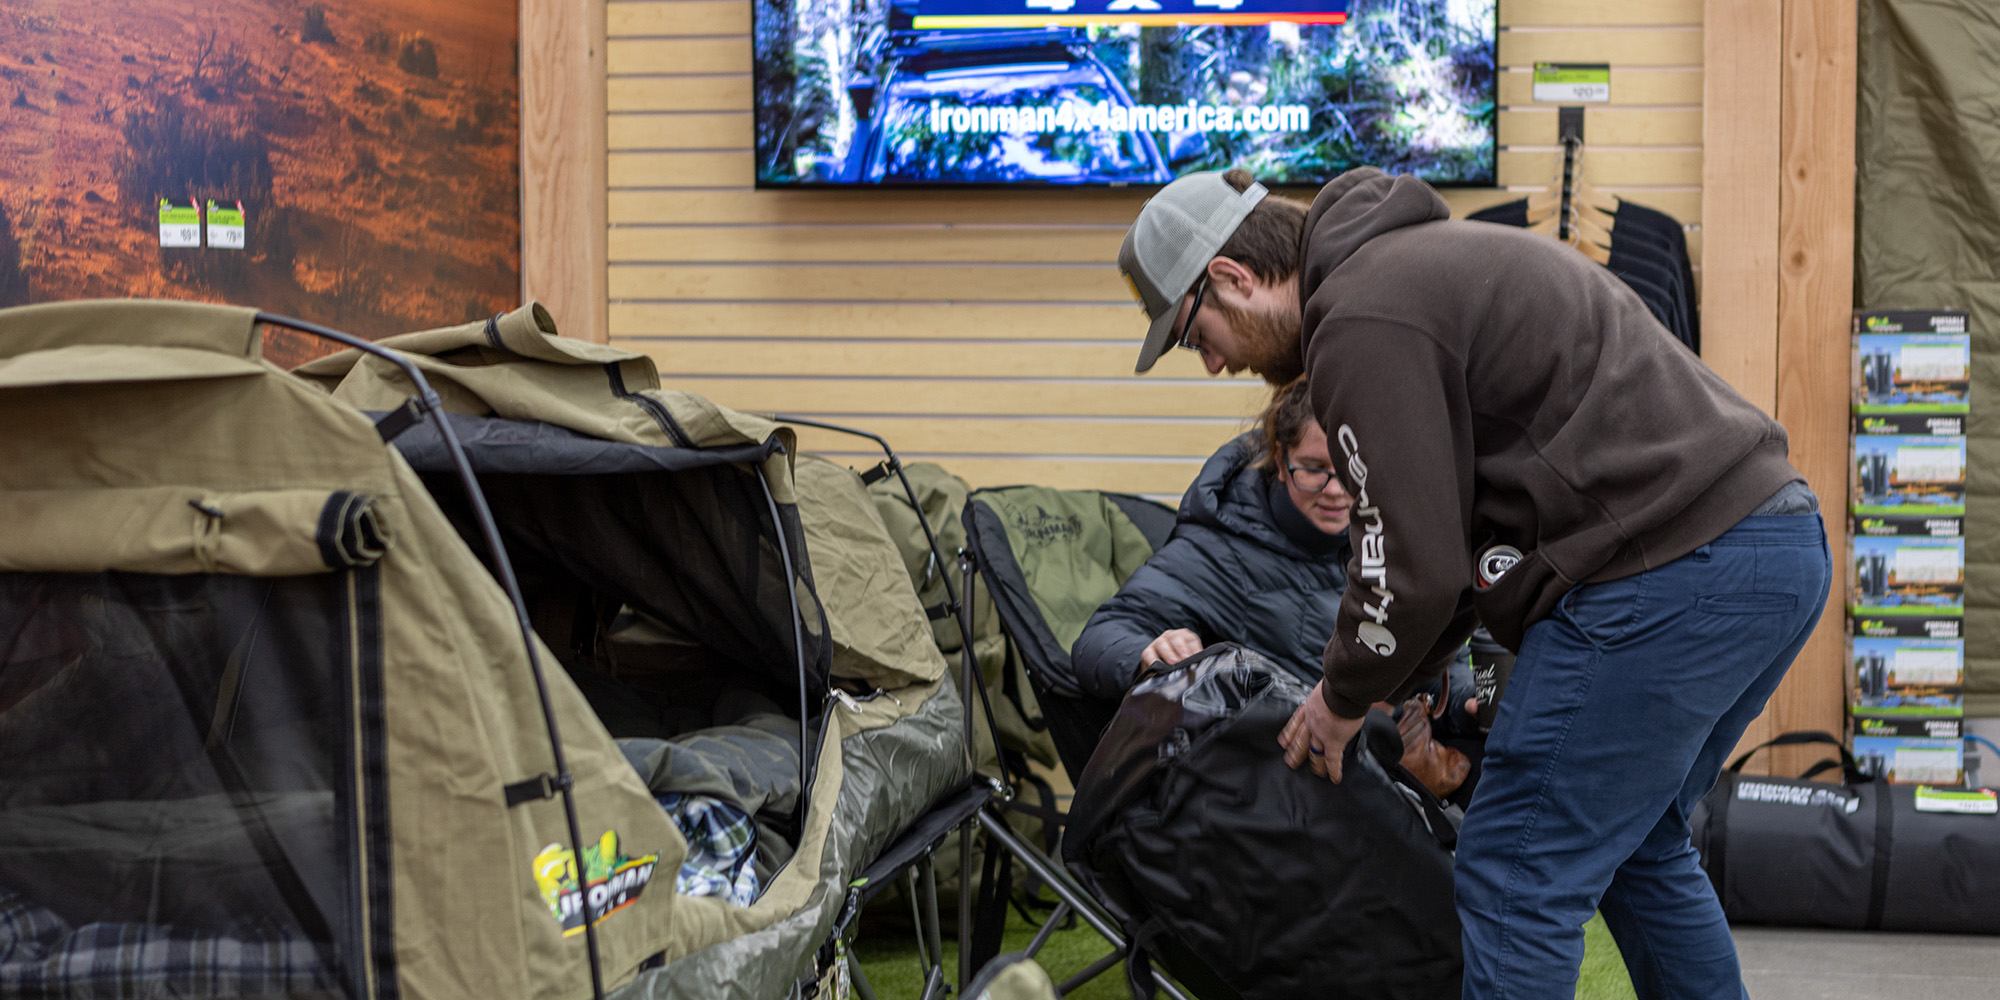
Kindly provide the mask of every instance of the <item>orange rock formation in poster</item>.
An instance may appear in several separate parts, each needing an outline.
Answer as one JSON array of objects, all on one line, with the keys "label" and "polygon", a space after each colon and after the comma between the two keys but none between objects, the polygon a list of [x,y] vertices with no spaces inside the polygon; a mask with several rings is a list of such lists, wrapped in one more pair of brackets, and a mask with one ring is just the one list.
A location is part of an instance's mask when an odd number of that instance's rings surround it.
[{"label": "orange rock formation in poster", "polygon": [[[26,0],[0,5],[0,305],[94,297],[138,296],[239,303],[375,337],[464,321],[511,308],[519,299],[517,8],[494,0],[360,0],[344,3],[249,0]],[[160,197],[244,203],[246,249],[160,247]],[[273,334],[266,352],[282,364],[324,352],[307,338]]]}]

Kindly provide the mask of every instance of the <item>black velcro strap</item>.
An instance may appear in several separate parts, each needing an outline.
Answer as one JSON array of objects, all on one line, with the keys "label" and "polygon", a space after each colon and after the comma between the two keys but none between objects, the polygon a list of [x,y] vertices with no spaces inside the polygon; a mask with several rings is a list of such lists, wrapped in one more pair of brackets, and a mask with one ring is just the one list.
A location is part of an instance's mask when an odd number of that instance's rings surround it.
[{"label": "black velcro strap", "polygon": [[544,773],[531,778],[505,786],[504,791],[506,805],[510,808],[529,802],[546,800],[554,797],[569,782],[562,778]]},{"label": "black velcro strap", "polygon": [[381,417],[374,425],[384,442],[391,442],[424,418],[416,397],[410,397],[400,406]]},{"label": "black velcro strap", "polygon": [[952,615],[952,610],[945,602],[924,607],[927,618],[932,621],[944,620]]},{"label": "black velcro strap", "polygon": [[861,473],[860,477],[864,485],[871,486],[894,473],[895,468],[888,459],[884,459],[873,467]]},{"label": "black velcro strap", "polygon": [[1874,781],[1876,816],[1868,915],[1865,930],[1880,930],[1888,887],[1890,862],[1893,852],[1893,832],[1895,805],[1892,789],[1887,781],[1879,778]]},{"label": "black velcro strap", "polygon": [[1712,806],[1707,829],[1707,842],[1704,847],[1708,875],[1718,901],[1722,903],[1727,913],[1727,878],[1729,822],[1731,803],[1735,797],[1737,784],[1742,779],[1738,773],[1724,772],[1712,794],[1720,793]]}]

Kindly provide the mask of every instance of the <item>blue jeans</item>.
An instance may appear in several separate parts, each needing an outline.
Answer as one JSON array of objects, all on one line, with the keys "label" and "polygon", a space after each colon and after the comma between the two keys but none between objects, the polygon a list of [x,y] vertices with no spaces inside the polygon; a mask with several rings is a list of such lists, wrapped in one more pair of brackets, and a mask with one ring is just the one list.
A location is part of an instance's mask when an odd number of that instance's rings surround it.
[{"label": "blue jeans", "polygon": [[1690,838],[1688,815],[1717,779],[1727,755],[1772,694],[1821,615],[1831,582],[1831,563],[1819,514],[1753,516],[1685,557],[1629,578],[1577,587],[1527,632],[1486,747],[1484,771],[1461,832],[1454,874],[1465,956],[1464,996],[1470,1000],[1566,1000],[1573,996],[1584,949],[1582,925],[1599,908],[1617,941],[1641,1000],[1741,998],[1743,991],[1733,940]]}]

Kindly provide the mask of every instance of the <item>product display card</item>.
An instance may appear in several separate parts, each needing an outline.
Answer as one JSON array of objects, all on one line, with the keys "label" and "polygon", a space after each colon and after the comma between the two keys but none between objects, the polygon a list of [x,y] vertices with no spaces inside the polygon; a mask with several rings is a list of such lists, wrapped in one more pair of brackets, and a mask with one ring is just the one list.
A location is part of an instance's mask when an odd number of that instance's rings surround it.
[{"label": "product display card", "polygon": [[1883,515],[1857,515],[1852,518],[1851,531],[1856,535],[1887,537],[1901,536],[1960,537],[1963,533],[1963,516],[1887,514]]},{"label": "product display card", "polygon": [[1889,615],[1871,614],[1850,607],[1849,632],[1850,636],[1888,638],[1892,637],[1953,639],[1963,637],[1963,623],[1962,617],[1930,617],[1914,615]]},{"label": "product display card", "polygon": [[1955,716],[1914,716],[1904,715],[1870,716],[1855,715],[1851,720],[1851,734],[1856,737],[1879,737],[1959,740],[1963,738],[1963,719]]},{"label": "product display card", "polygon": [[1964,538],[1858,536],[1851,539],[1849,607],[1853,616],[1956,616],[1964,614]]},{"label": "product display card", "polygon": [[1852,331],[1856,334],[1870,333],[1877,334],[1963,334],[1968,332],[1968,313],[1962,310],[1941,309],[1937,310],[1857,310],[1854,314]]},{"label": "product display card", "polygon": [[201,246],[201,213],[198,203],[188,198],[171,198],[161,197],[159,201],[158,211],[159,227],[159,245],[164,248],[197,248]]},{"label": "product display card", "polygon": [[1965,437],[1871,435],[1854,437],[1852,445],[1853,475],[1850,484],[1850,510],[1854,514],[1960,515],[1964,514],[1967,446]]},{"label": "product display card", "polygon": [[211,198],[207,201],[206,216],[207,245],[213,249],[230,249],[241,250],[246,248],[246,215],[242,201],[231,201],[219,202]]},{"label": "product display card", "polygon": [[1970,337],[1966,334],[1890,334],[1860,333],[1855,336],[1852,359],[1851,392],[1855,412],[1865,415],[1888,413],[1965,413],[1969,408]]},{"label": "product display card", "polygon": [[2000,796],[1992,789],[1938,788],[1920,784],[1915,794],[1914,807],[1917,812],[1951,813],[1971,815],[1991,815],[2000,814]]},{"label": "product display card", "polygon": [[1944,740],[1900,737],[1876,737],[1856,736],[1853,741],[1853,753],[1864,772],[1885,777],[1891,782],[1942,785],[1960,784],[1963,779],[1963,741],[1955,739]]},{"label": "product display card", "polygon": [[1857,413],[1852,416],[1852,433],[1857,436],[1866,435],[1939,436],[1951,437],[1964,435],[1967,415],[1963,413],[1942,414],[1926,413],[1888,413],[1866,414]]},{"label": "product display card", "polygon": [[1852,688],[1852,714],[1856,716],[1919,716],[1932,715],[1963,716],[1963,640],[1951,639],[1854,637],[1849,642]]}]

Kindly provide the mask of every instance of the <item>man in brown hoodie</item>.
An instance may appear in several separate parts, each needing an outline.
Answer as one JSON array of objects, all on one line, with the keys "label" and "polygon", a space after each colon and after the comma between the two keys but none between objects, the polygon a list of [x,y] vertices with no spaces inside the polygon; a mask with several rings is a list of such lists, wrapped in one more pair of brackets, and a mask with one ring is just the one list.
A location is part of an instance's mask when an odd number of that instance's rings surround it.
[{"label": "man in brown hoodie", "polygon": [[1344,753],[1367,707],[1436,676],[1478,617],[1518,658],[1486,748],[1485,772],[1460,835],[1456,877],[1469,998],[1572,996],[1582,953],[1582,923],[1601,908],[1642,998],[1740,996],[1743,990],[1727,925],[1689,840],[1687,817],[1812,630],[1826,601],[1832,571],[1815,498],[1787,459],[1786,433],[1684,349],[1613,274],[1548,237],[1509,227],[1449,220],[1448,205],[1423,182],[1363,168],[1339,176],[1307,207],[1267,195],[1245,172],[1195,174],[1168,185],[1141,210],[1118,261],[1152,320],[1138,371],[1175,345],[1199,351],[1210,372],[1251,370],[1279,385],[1304,372],[1345,488],[1355,497],[1349,588],[1324,656],[1325,677],[1280,736],[1288,764],[1339,781]]}]

